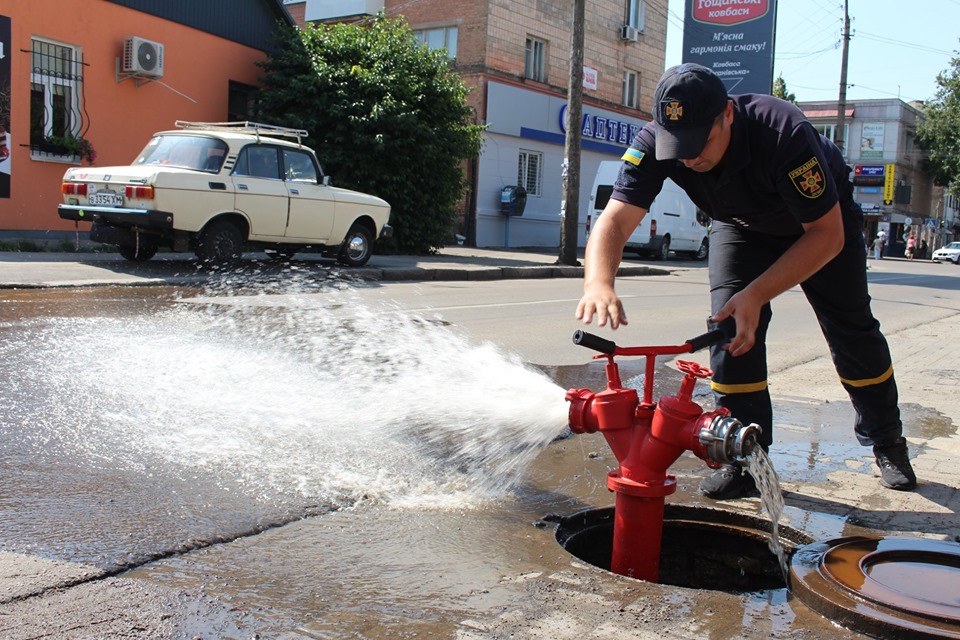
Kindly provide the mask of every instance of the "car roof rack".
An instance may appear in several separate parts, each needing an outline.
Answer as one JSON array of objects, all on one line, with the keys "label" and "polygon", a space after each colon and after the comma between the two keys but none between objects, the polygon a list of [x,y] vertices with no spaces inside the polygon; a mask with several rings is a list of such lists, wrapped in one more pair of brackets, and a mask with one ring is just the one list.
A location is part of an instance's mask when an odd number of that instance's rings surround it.
[{"label": "car roof rack", "polygon": [[302,144],[301,137],[308,137],[308,131],[301,129],[296,129],[248,121],[226,122],[193,122],[177,120],[174,125],[183,129],[198,129],[213,130],[227,132],[255,134],[257,138],[261,135],[289,137],[297,139],[298,144]]}]

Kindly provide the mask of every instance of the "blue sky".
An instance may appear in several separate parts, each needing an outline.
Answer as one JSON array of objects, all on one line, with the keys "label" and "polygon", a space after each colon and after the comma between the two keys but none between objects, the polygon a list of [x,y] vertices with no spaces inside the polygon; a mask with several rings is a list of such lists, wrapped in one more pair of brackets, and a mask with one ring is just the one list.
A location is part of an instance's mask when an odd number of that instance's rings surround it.
[{"label": "blue sky", "polygon": [[[892,98],[928,100],[935,95],[937,74],[949,68],[951,59],[960,48],[960,0],[849,0],[852,38],[850,42],[848,72],[847,99],[881,99]],[[843,0],[780,0],[777,4],[777,27],[775,47],[774,78],[782,74],[788,89],[799,101],[834,100],[838,99],[842,52],[840,45],[843,20]],[[669,0],[666,66],[682,62],[682,23],[684,15],[684,0]]]}]

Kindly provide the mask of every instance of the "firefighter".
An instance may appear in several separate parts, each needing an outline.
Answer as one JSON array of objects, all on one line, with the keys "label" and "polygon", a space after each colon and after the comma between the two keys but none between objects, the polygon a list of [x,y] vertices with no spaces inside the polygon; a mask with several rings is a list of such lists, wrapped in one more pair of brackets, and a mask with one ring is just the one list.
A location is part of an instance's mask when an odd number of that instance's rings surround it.
[{"label": "firefighter", "polygon": [[[836,370],[856,410],[854,432],[860,444],[872,447],[884,487],[900,490],[914,490],[916,482],[902,428],[890,350],[871,309],[867,286],[861,210],[854,201],[846,164],[839,149],[816,131],[794,104],[763,94],[728,95],[723,82],[707,68],[693,63],[669,68],[659,80],[654,99],[655,119],[640,131],[629,148],[611,199],[590,235],[585,254],[584,294],[575,313],[579,320],[616,329],[628,319],[613,286],[625,241],[643,218],[667,178],[673,179],[712,220],[709,260],[712,322],[736,326],[731,341],[711,349],[712,386],[718,405],[729,409],[742,423],[755,422],[763,429],[761,444],[767,451],[773,442],[771,401],[768,387],[765,337],[772,314],[771,300],[798,284],[815,312],[831,352]],[[730,499],[755,492],[755,480],[738,465],[726,465],[701,481],[700,492],[713,499]]]}]

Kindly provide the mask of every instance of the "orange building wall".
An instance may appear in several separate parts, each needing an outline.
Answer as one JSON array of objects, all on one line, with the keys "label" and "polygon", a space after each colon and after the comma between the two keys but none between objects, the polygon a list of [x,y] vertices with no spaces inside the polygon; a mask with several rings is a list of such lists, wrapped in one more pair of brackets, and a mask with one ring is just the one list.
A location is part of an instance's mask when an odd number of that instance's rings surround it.
[{"label": "orange building wall", "polygon": [[[222,121],[227,119],[228,82],[232,80],[255,86],[261,72],[255,63],[265,58],[262,51],[102,0],[65,1],[61,0],[0,0],[0,14],[11,18],[11,42],[7,54],[11,60],[11,130],[8,135],[11,154],[11,199],[0,199],[0,230],[73,230],[75,223],[59,219],[56,206],[61,202],[60,183],[65,170],[76,165],[30,158],[29,141],[30,53],[32,35],[82,48],[84,63],[83,93],[89,127],[85,135],[97,151],[95,165],[129,164],[155,131],[174,128],[174,120]],[[157,81],[137,84],[133,78],[117,83],[117,62],[126,36],[137,36],[164,44],[164,76]]]}]

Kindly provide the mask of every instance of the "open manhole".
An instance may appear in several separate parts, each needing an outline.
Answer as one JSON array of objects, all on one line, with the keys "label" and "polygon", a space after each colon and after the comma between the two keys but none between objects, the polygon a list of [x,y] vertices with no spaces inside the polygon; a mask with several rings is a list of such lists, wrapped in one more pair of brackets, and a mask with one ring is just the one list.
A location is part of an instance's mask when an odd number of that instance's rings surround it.
[{"label": "open manhole", "polygon": [[[705,507],[674,504],[665,505],[660,561],[660,583],[674,586],[739,593],[786,588],[786,581],[777,557],[768,547],[771,525],[768,520],[746,514]],[[571,554],[583,561],[609,571],[613,546],[614,507],[582,511],[561,519],[556,530],[557,541]],[[788,555],[796,546],[810,544],[814,540],[800,531],[780,525],[779,535]]]},{"label": "open manhole", "polygon": [[[789,559],[790,586],[794,595],[804,604],[837,624],[877,638],[948,638],[960,640],[960,544],[918,538],[857,536],[818,542],[806,534],[780,524],[779,537]],[[780,589],[788,587],[777,557],[768,547],[771,522],[756,516],[706,507],[666,504],[664,514],[659,583],[673,586],[739,593]],[[556,530],[557,541],[576,558],[609,571],[613,549],[614,507],[582,511],[561,519]]]}]

